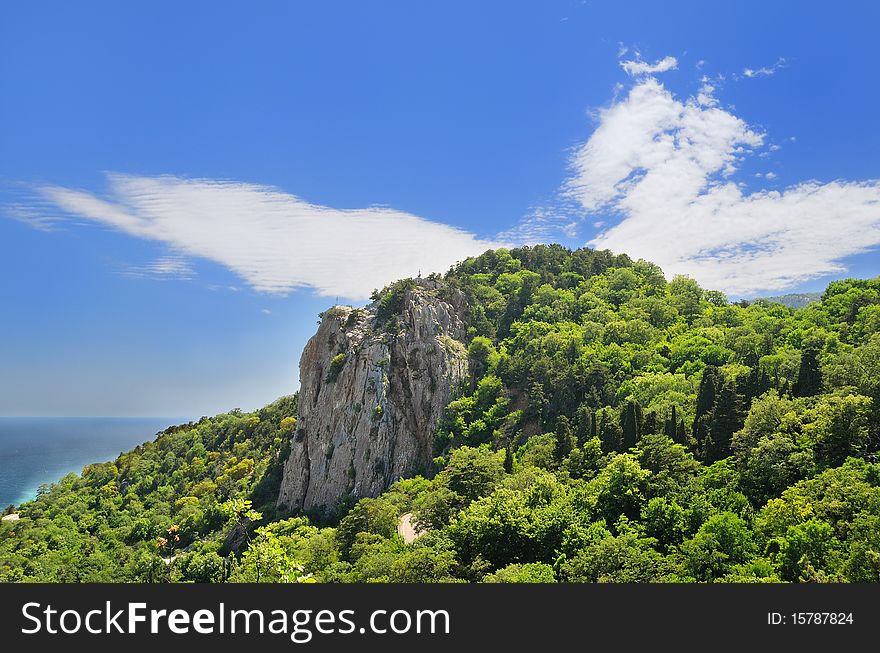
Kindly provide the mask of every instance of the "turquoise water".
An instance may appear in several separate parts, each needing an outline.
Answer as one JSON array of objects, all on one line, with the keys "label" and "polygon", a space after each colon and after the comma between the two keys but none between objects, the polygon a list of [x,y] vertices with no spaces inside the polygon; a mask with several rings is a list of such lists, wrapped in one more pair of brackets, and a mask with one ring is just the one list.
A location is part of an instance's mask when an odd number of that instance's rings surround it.
[{"label": "turquoise water", "polygon": [[49,418],[25,417],[0,417],[0,510],[10,504],[19,504],[33,498],[40,484],[55,482],[70,472],[80,473],[85,464],[114,460],[121,452],[130,450],[137,445],[155,438],[156,433],[173,424],[182,423],[188,420],[173,418]]}]

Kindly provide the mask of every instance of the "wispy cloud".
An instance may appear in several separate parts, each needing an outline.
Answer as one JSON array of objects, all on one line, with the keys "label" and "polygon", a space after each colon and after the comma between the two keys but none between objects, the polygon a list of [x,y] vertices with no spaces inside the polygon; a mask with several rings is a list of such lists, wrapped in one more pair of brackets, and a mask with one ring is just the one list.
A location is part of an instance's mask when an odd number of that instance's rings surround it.
[{"label": "wispy cloud", "polygon": [[[447,269],[452,263],[501,244],[478,238],[472,233],[388,208],[337,209],[310,203],[276,188],[245,183],[169,176],[151,177],[110,174],[106,197],[57,185],[38,188],[41,195],[65,213],[102,224],[130,235],[165,243],[183,256],[207,258],[228,267],[259,292],[283,294],[298,288],[312,288],[322,295],[361,299],[368,297],[372,290],[398,278]],[[178,263],[160,260],[151,269],[160,274],[163,267],[171,274]]]},{"label": "wispy cloud", "polygon": [[780,290],[808,279],[845,270],[844,258],[880,246],[880,182],[839,180],[828,183],[805,181],[779,191],[766,189],[746,195],[733,178],[743,158],[758,152],[766,137],[729,111],[719,107],[707,83],[694,98],[679,100],[653,77],[639,78],[627,95],[599,113],[597,127],[588,140],[574,152],[571,162],[572,174],[563,191],[578,202],[588,217],[599,215],[616,218],[590,244],[658,262],[667,273],[689,274],[708,286],[743,296],[765,290]]},{"label": "wispy cloud", "polygon": [[751,78],[765,76],[770,76],[776,73],[780,68],[784,68],[786,64],[786,58],[780,58],[772,65],[755,69],[746,67],[742,72],[742,77]]},{"label": "wispy cloud", "polygon": [[0,179],[0,189],[4,196],[4,201],[0,208],[0,215],[7,218],[20,222],[40,231],[49,232],[57,231],[64,218],[53,204],[39,197],[34,197],[32,187],[23,182],[12,182]]},{"label": "wispy cloud", "polygon": [[672,56],[667,56],[653,64],[647,63],[638,56],[635,60],[630,60],[619,62],[626,73],[634,77],[649,74],[660,73],[676,69],[678,65],[677,59]]},{"label": "wispy cloud", "polygon": [[559,241],[560,237],[569,238],[575,238],[578,222],[573,211],[563,203],[549,204],[533,207],[520,221],[516,226],[498,234],[497,238],[505,242],[529,245]]},{"label": "wispy cloud", "polygon": [[10,218],[28,225],[31,227],[40,231],[49,232],[55,231],[59,222],[58,218],[46,214],[28,205],[16,204],[11,204],[4,207],[4,213]]},{"label": "wispy cloud", "polygon": [[128,266],[122,272],[123,275],[131,277],[161,280],[188,280],[195,277],[195,272],[189,262],[185,258],[174,256],[163,256],[143,266]]}]

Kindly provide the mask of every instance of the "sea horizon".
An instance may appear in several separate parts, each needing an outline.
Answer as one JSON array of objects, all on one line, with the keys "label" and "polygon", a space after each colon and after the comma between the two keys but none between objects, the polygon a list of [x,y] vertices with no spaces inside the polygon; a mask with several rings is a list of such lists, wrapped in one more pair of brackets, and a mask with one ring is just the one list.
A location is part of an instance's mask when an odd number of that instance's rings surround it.
[{"label": "sea horizon", "polygon": [[55,483],[71,472],[80,473],[85,465],[115,460],[119,454],[156,438],[157,434],[170,426],[188,422],[193,418],[177,417],[56,416],[56,417],[24,416],[0,416],[0,509],[13,505],[18,506],[34,498],[40,485]]}]

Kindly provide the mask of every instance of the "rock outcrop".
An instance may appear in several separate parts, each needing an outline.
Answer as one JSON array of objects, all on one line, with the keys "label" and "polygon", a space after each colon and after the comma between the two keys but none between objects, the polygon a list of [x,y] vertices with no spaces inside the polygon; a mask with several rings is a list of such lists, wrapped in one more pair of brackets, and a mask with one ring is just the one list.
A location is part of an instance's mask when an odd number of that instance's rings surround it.
[{"label": "rock outcrop", "polygon": [[300,363],[300,387],[297,425],[284,471],[278,501],[279,507],[293,512],[328,509],[347,494],[357,497],[377,496],[399,478],[413,476],[426,468],[432,460],[433,437],[437,422],[457,387],[467,381],[468,361],[464,344],[466,301],[461,291],[444,286],[441,281],[418,279],[385,291],[397,293],[358,310],[338,305],[323,313],[319,328],[304,349]]}]

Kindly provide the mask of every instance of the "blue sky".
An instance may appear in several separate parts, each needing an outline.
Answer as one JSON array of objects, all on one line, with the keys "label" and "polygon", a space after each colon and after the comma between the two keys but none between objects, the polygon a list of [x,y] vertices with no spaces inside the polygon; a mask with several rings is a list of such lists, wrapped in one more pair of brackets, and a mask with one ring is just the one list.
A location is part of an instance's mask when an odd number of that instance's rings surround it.
[{"label": "blue sky", "polygon": [[297,359],[321,309],[336,301],[362,302],[372,288],[419,270],[426,273],[493,245],[543,242],[601,246],[656,260],[670,273],[686,273],[735,297],[821,289],[831,278],[878,275],[880,144],[875,38],[880,11],[873,3],[777,3],[631,2],[260,3],[259,10],[237,3],[31,2],[0,7],[0,357],[0,415],[204,415],[235,407],[255,408],[298,387]]}]

